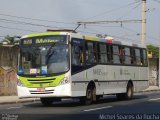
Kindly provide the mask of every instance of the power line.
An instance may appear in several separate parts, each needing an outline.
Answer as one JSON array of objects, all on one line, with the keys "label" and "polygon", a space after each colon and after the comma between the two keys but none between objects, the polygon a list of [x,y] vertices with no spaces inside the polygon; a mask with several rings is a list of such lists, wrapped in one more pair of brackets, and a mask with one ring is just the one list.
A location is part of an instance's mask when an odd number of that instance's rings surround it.
[{"label": "power line", "polygon": [[[131,43],[136,43],[140,41],[136,40],[134,40],[130,38],[118,36],[111,34],[113,35],[108,34],[106,34],[115,38],[119,38],[118,39],[127,41],[128,41],[128,40],[133,42]],[[80,31],[78,32],[85,33],[92,34],[96,35],[100,33],[96,32],[92,32],[84,31]]]},{"label": "power line", "polygon": [[140,34],[140,33],[132,29],[122,26],[121,28],[126,30],[137,34],[137,35]]},{"label": "power line", "polygon": [[[142,34],[138,34],[140,33],[132,29],[126,27],[122,27],[122,28],[127,30],[128,31],[135,33],[137,33],[137,35],[141,35]],[[146,35],[147,38],[150,38],[154,40],[159,41],[159,39],[152,36],[150,36]]]},{"label": "power line", "polygon": [[[119,36],[111,34],[106,34],[115,38],[119,38],[117,39],[128,41],[128,40],[132,42],[133,43],[140,43],[140,41],[138,40],[133,39],[126,37]],[[84,33],[92,34],[96,35],[100,33],[97,31],[93,32],[84,31],[78,31]],[[130,29],[125,27],[125,29],[123,26],[122,28],[130,31],[135,33],[139,33],[137,31]],[[146,36],[147,38],[151,38],[157,41],[158,41],[158,39],[154,37],[150,36]],[[90,29],[86,28],[90,31],[92,31]],[[146,43],[150,43],[150,44],[152,43],[148,42]],[[92,30],[93,31],[93,28]]]},{"label": "power line", "polygon": [[151,44],[158,47],[158,44],[149,42],[150,41],[146,41],[146,44],[149,45]]},{"label": "power line", "polygon": [[160,3],[160,1],[158,0],[152,0],[158,3]]},{"label": "power line", "polygon": [[38,21],[47,22],[53,22],[61,24],[74,24],[76,23],[63,22],[54,21],[41,19],[33,18],[25,17],[21,16],[17,16],[13,15],[5,14],[0,13],[1,16],[13,17],[16,18],[25,19]]},{"label": "power line", "polygon": [[151,36],[147,36],[147,37],[157,41],[159,41],[159,39]]},{"label": "power line", "polygon": [[119,39],[124,40],[128,40],[134,42],[140,42],[137,40],[125,37],[120,36],[110,35],[112,36]]},{"label": "power line", "polygon": [[[6,19],[0,19],[1,22],[7,22],[5,21],[16,24],[20,24],[29,25],[36,26],[49,27],[54,27],[52,26],[45,25],[41,24],[38,24],[26,22],[18,21]],[[58,27],[53,26],[56,28]]]},{"label": "power line", "polygon": [[1,28],[11,29],[23,31],[24,31],[37,32],[39,31],[36,31],[25,29],[16,28],[3,26],[0,25]]},{"label": "power line", "polygon": [[141,1],[137,6],[133,7],[132,9],[128,11],[120,17],[116,20],[119,20],[123,18],[123,17],[131,13],[131,11],[135,10],[137,8],[141,5]]},{"label": "power line", "polygon": [[121,6],[117,8],[112,9],[98,14],[91,17],[89,17],[85,19],[82,20],[86,20],[91,19],[93,18],[104,15],[110,13],[114,11],[116,11],[120,9],[125,8],[129,6],[133,5],[141,1],[137,1],[135,2],[134,2]]}]

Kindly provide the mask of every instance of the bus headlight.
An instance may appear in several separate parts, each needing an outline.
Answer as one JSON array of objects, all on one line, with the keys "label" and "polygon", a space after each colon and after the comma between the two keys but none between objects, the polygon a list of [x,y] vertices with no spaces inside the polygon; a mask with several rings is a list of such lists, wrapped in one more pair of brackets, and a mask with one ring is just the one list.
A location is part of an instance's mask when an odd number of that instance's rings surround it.
[{"label": "bus headlight", "polygon": [[69,83],[69,81],[68,77],[64,77],[60,82],[60,85],[63,85]]},{"label": "bus headlight", "polygon": [[24,87],[24,85],[18,78],[17,85],[19,86]]}]

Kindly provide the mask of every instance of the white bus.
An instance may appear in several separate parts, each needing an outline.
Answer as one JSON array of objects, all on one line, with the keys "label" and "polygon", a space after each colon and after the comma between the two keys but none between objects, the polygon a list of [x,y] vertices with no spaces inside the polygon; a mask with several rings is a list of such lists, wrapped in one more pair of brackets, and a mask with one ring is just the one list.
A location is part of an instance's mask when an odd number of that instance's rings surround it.
[{"label": "white bus", "polygon": [[146,48],[140,47],[140,45],[122,42],[123,41],[108,40],[108,39],[82,35],[81,34],[69,31],[48,31],[48,32],[32,34],[24,36],[21,38],[19,47],[20,51],[18,59],[18,73],[17,71],[18,80],[17,89],[19,98],[39,97],[43,105],[49,105],[53,102],[57,100],[61,100],[63,98],[79,98],[81,103],[90,104],[97,100],[104,95],[111,94],[117,95],[117,98],[125,98],[130,99],[133,97],[133,93],[139,91],[146,89],[148,86],[148,68],[147,55]]}]

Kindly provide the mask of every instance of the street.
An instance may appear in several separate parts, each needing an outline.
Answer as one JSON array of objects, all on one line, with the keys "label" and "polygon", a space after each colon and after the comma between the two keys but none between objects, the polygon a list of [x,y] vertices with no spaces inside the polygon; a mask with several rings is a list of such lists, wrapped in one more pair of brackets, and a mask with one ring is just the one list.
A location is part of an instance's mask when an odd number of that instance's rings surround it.
[{"label": "street", "polygon": [[16,120],[23,119],[28,120],[33,119],[42,120],[46,120],[51,119],[49,120],[56,119],[69,119],[67,120],[74,119],[117,119],[121,120],[126,119],[126,120],[131,119],[131,120],[136,119],[148,119],[152,120],[155,119],[156,120],[160,119],[160,92],[147,92],[143,93],[135,93],[135,94],[133,99],[128,101],[124,100],[121,101],[117,100],[115,96],[106,96],[102,99],[96,103],[91,105],[81,105],[78,100],[64,100],[61,102],[54,103],[52,106],[46,107],[42,105],[39,101],[37,102],[27,103],[9,104],[1,105],[0,108],[1,119],[4,120]]}]

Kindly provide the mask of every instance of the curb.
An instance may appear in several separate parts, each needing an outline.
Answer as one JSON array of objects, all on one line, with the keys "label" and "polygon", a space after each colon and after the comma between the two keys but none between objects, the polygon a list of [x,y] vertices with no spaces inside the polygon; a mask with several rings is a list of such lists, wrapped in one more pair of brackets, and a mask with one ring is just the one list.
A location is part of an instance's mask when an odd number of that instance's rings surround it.
[{"label": "curb", "polygon": [[141,93],[154,92],[159,92],[160,90],[160,89],[155,89],[157,90],[147,90],[136,92],[134,93]]},{"label": "curb", "polygon": [[141,91],[144,92],[159,92],[160,90],[160,89],[156,90],[151,90]]},{"label": "curb", "polygon": [[1,106],[3,104],[10,104],[23,103],[31,102],[35,102],[41,100],[38,98],[29,100],[21,99],[14,101],[10,101],[0,102]]}]

